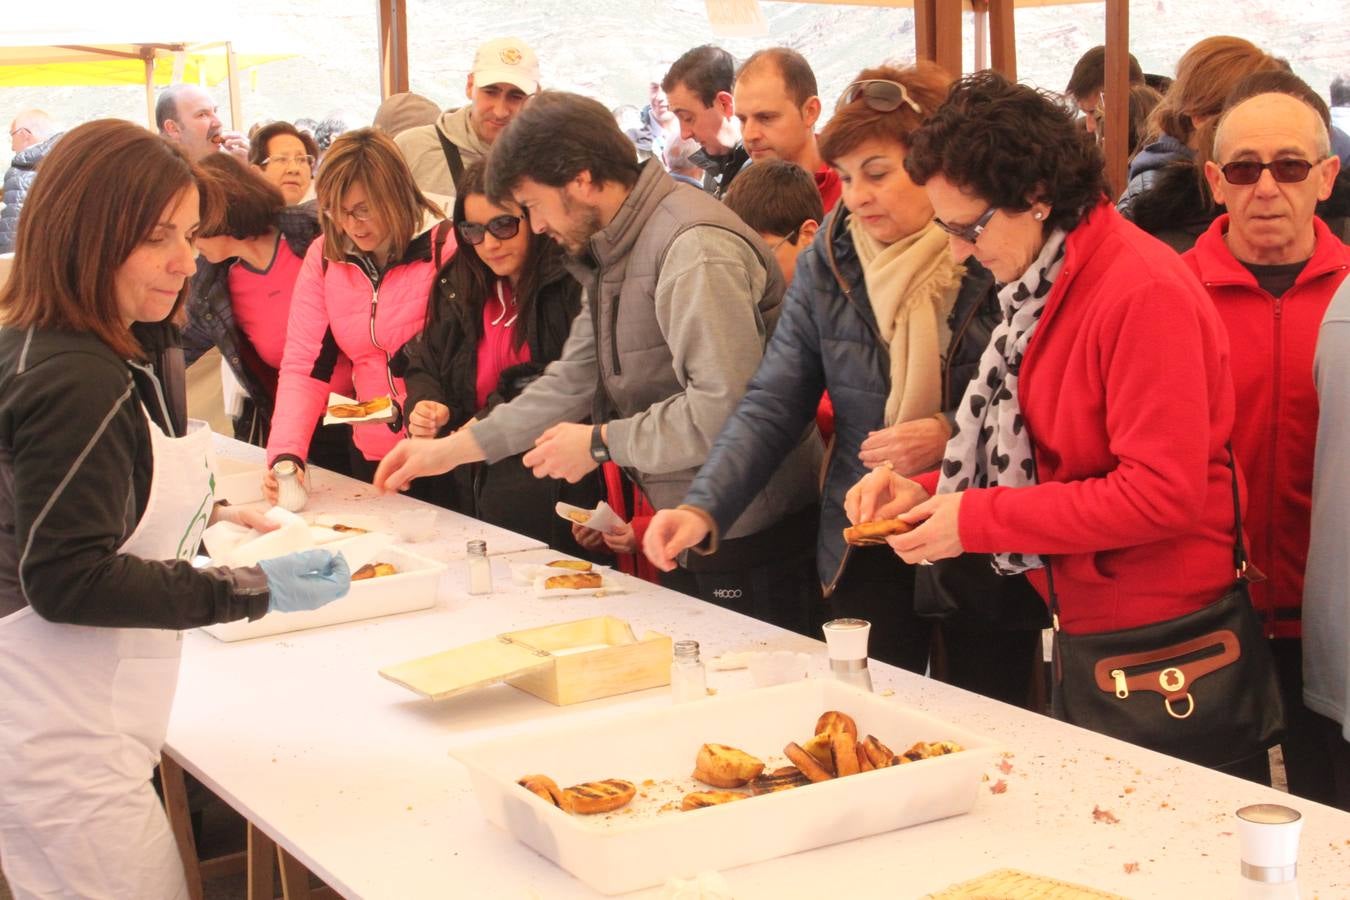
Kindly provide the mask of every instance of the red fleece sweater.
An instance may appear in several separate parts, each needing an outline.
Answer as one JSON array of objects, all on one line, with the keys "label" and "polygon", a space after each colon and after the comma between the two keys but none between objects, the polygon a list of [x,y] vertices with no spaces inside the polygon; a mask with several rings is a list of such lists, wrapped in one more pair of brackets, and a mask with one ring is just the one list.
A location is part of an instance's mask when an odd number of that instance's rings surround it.
[{"label": "red fleece sweater", "polygon": [[1310,533],[1313,461],[1318,425],[1319,400],[1312,373],[1318,330],[1331,299],[1350,267],[1350,250],[1319,219],[1314,219],[1317,240],[1314,253],[1292,287],[1277,299],[1258,286],[1255,276],[1232,255],[1224,241],[1229,216],[1221,216],[1183,258],[1210,294],[1227,329],[1232,356],[1232,372],[1240,415],[1233,428],[1233,450],[1246,476],[1251,498],[1245,522],[1253,562],[1270,580],[1251,585],[1252,598],[1273,636],[1295,638],[1302,636],[1300,615]]},{"label": "red fleece sweater", "polygon": [[[1233,428],[1234,404],[1224,327],[1200,284],[1168,246],[1143,233],[1103,201],[1068,237],[1065,261],[1024,359],[1020,376],[1020,404],[1033,441],[1040,482],[1032,487],[973,489],[964,493],[959,520],[960,536],[966,551],[1039,553],[1051,555],[1063,629],[1071,633],[1093,633],[1172,619],[1212,603],[1233,584],[1233,505],[1225,445]],[[1048,596],[1044,569],[1028,574],[1043,596]],[[922,479],[929,491],[936,487],[936,472]]]}]

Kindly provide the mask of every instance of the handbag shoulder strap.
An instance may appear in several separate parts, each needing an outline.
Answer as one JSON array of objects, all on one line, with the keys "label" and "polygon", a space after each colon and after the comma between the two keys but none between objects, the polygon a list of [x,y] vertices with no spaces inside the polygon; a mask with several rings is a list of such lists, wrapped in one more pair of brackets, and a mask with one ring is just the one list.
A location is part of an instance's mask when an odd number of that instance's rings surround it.
[{"label": "handbag shoulder strap", "polygon": [[453,184],[458,192],[464,169],[462,158],[458,147],[441,132],[439,126],[434,127],[450,172]]},{"label": "handbag shoulder strap", "polygon": [[[1248,568],[1248,558],[1243,539],[1239,487],[1236,472],[1235,459],[1230,441],[1224,445],[1228,455],[1227,467],[1230,471],[1230,477],[1234,514],[1234,532],[1233,555],[1235,580],[1241,580]],[[1050,555],[1044,556],[1052,626],[1055,631],[1059,631],[1059,606],[1054,584],[1053,573]],[[1035,463],[1033,450],[1033,468]]]}]

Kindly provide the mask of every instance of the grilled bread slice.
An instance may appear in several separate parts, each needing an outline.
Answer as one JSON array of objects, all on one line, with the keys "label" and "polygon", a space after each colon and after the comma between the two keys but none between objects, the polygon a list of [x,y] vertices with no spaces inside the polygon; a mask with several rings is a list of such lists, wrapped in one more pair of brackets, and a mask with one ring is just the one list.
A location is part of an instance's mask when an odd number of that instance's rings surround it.
[{"label": "grilled bread slice", "polygon": [[885,745],[872,735],[868,735],[858,746],[864,753],[873,768],[884,768],[897,764],[895,754]]},{"label": "grilled bread slice", "polygon": [[562,589],[597,589],[603,586],[603,579],[600,574],[589,572],[576,572],[578,573],[546,577],[544,584],[545,590]]},{"label": "grilled bread slice", "polygon": [[685,795],[681,804],[681,810],[687,811],[746,799],[747,795],[737,792],[720,790],[693,792]]},{"label": "grilled bread slice", "polygon": [[818,763],[832,774],[834,773],[834,764],[831,749],[832,732],[821,732],[801,745],[803,749],[811,755]]},{"label": "grilled bread slice", "polygon": [[704,744],[699,750],[693,775],[697,779],[714,787],[727,788],[743,786],[763,772],[764,762],[739,749],[719,744]]},{"label": "grilled bread slice", "polygon": [[759,795],[782,791],[812,783],[810,779],[794,766],[787,766],[775,770],[771,773],[762,774],[751,781],[749,785],[752,794]]},{"label": "grilled bread slice", "polygon": [[857,754],[857,743],[853,735],[846,731],[841,730],[831,733],[831,755],[836,778],[860,773],[860,765]]},{"label": "grilled bread slice", "polygon": [[351,580],[362,580],[392,575],[397,573],[397,569],[393,564],[382,562],[376,562],[363,565],[351,574]]},{"label": "grilled bread slice", "polygon": [[601,781],[587,782],[566,788],[563,793],[573,813],[588,815],[610,812],[621,808],[631,802],[637,790],[632,783],[618,779],[608,779]]},{"label": "grilled bread slice", "polygon": [[570,800],[552,779],[544,775],[536,774],[523,777],[517,783],[536,795],[565,811],[570,811]]},{"label": "grilled bread slice", "polygon": [[898,519],[886,519],[866,523],[862,523],[843,529],[843,536],[846,543],[855,546],[866,546],[884,544],[887,536],[902,534],[912,530],[913,526]]},{"label": "grilled bread slice", "polygon": [[566,569],[583,572],[590,572],[593,568],[592,563],[582,560],[557,559],[546,563],[546,567]]},{"label": "grilled bread slice", "polygon": [[790,742],[784,749],[784,755],[812,782],[820,782],[830,780],[834,777],[833,773],[818,763],[812,755],[794,742]]},{"label": "grilled bread slice", "polygon": [[361,534],[368,533],[368,529],[338,523],[328,526],[331,530],[342,533]]},{"label": "grilled bread slice", "polygon": [[832,710],[822,714],[816,724],[815,735],[828,734],[844,730],[856,740],[858,733],[856,724],[853,718],[847,714]]},{"label": "grilled bread slice", "polygon": [[335,404],[328,407],[328,415],[337,418],[360,418],[378,413],[391,407],[391,398],[384,396],[352,404]]}]

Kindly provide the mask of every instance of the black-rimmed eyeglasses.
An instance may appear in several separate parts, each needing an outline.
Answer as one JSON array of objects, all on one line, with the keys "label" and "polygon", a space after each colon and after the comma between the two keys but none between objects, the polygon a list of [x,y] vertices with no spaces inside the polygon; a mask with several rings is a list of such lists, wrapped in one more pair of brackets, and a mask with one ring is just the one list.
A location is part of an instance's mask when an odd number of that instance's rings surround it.
[{"label": "black-rimmed eyeglasses", "polygon": [[940,229],[949,235],[971,244],[975,244],[987,226],[989,222],[997,211],[997,207],[990,206],[974,223],[969,225],[949,224],[936,217],[932,220]]},{"label": "black-rimmed eyeglasses", "polygon": [[903,105],[907,105],[917,114],[922,115],[922,109],[910,96],[903,84],[888,79],[868,79],[854,82],[848,85],[841,94],[836,105],[836,112],[861,97],[869,108],[879,112],[893,112]]}]

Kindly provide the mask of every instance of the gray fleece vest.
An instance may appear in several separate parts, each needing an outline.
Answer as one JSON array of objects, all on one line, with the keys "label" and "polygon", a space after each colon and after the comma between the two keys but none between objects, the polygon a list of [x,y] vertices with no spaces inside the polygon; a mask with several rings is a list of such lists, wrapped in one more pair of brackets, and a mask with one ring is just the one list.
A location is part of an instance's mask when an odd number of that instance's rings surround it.
[{"label": "gray fleece vest", "polygon": [[[657,163],[645,162],[632,193],[612,222],[590,242],[593,267],[573,261],[573,273],[588,291],[600,378],[593,412],[596,423],[631,416],[684,391],[668,344],[657,319],[655,297],[657,282],[667,251],[678,235],[697,225],[723,228],[743,238],[756,254],[767,275],[762,295],[753,299],[760,324],[761,345],[746,351],[761,353],[780,312],[786,286],[777,262],[760,237],[721,203],[700,190],[679,186]],[[789,513],[797,511],[818,495],[816,477],[822,453],[812,426],[801,443],[783,463],[760,498],[749,507],[726,536],[733,537],[758,532]],[[657,510],[680,504],[698,469],[661,473],[631,472]],[[752,298],[726,297],[728,303],[746,302]],[[688,440],[688,436],[672,435],[671,440]]]}]

